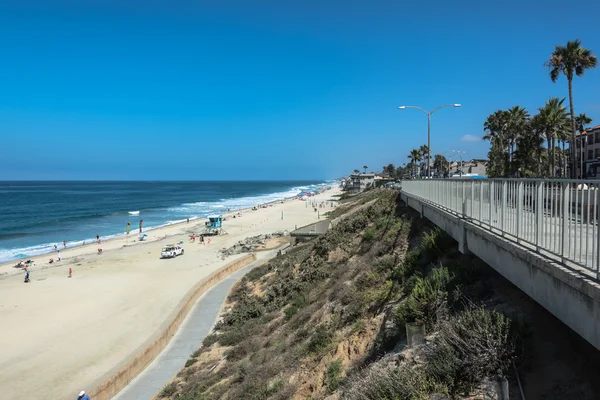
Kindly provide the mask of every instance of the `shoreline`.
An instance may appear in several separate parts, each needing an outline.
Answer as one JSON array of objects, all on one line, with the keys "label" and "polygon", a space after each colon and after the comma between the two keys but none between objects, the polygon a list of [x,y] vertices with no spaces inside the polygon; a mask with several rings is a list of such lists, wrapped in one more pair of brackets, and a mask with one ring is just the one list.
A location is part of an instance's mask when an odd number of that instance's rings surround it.
[{"label": "shoreline", "polygon": [[[101,240],[99,245],[94,239],[89,242],[55,250],[51,249],[47,252],[37,255],[29,257],[21,258],[6,262],[0,262],[0,280],[4,279],[10,276],[18,275],[24,273],[24,268],[15,266],[21,261],[33,260],[33,265],[26,265],[28,270],[33,272],[42,269],[48,269],[62,266],[66,264],[69,258],[66,254],[71,250],[96,249],[93,251],[81,252],[69,257],[85,256],[97,254],[97,249],[102,248],[103,253],[106,251],[113,251],[119,248],[130,247],[163,240],[176,234],[167,234],[160,236],[154,235],[155,240],[149,239],[142,241],[138,240],[140,233],[136,230],[136,234],[131,233],[128,235],[124,232],[120,234],[108,235],[109,239]],[[194,228],[198,228],[198,223],[209,221],[203,217],[190,218],[188,223],[186,219],[153,227],[145,228],[141,233],[170,231],[171,229],[194,224]],[[244,213],[253,210],[256,205],[245,208],[240,208],[236,210],[227,211],[220,214],[225,218],[229,218],[241,212]],[[260,206],[265,205],[270,206],[278,203],[291,201],[298,199],[298,195],[288,197],[274,200],[257,205]],[[62,261],[55,260],[51,265],[48,261],[48,256],[55,255],[60,251],[62,256]],[[322,189],[318,194],[328,191],[327,187],[331,190],[336,185],[323,184]],[[114,248],[110,245],[123,240],[125,240],[125,244],[120,247]]]},{"label": "shoreline", "polygon": [[[8,265],[15,265],[22,261],[33,260],[40,259],[51,254],[56,254],[59,249],[61,252],[98,244],[95,239],[92,237],[71,240],[66,248],[62,247],[62,242],[55,242],[58,247],[55,251],[51,244],[47,243],[48,248],[41,250],[37,249],[32,251],[40,254],[28,255],[20,257],[13,256],[14,258],[0,262],[0,279],[6,275],[1,271]],[[296,195],[274,199],[267,202],[262,202],[244,207],[237,208],[228,212],[225,206],[222,211],[206,211],[204,215],[217,213],[224,216],[236,213],[240,211],[244,212],[251,209],[258,204],[272,204],[283,200],[296,199],[301,190]],[[143,233],[153,232],[175,226],[179,224],[187,224],[187,218],[168,221],[156,223],[154,226],[143,227]],[[127,236],[126,232],[122,231],[101,236],[102,244],[115,240],[124,240]],[[24,249],[44,246],[47,244],[41,243],[17,248],[13,247],[4,249],[1,251],[13,251],[24,250],[22,254],[28,253]],[[332,188],[336,186],[335,182],[330,182],[324,181],[318,184],[313,184],[318,190],[322,190],[327,187]],[[139,234],[137,228],[131,230],[129,238],[136,241]],[[206,221],[206,218],[202,216],[194,216],[189,218],[190,223],[202,220]],[[240,197],[220,199],[219,201],[228,201],[234,199],[242,200],[250,196],[244,196]],[[271,196],[279,193],[269,193],[257,196]],[[129,217],[136,219],[141,215],[134,215],[130,214]],[[174,205],[173,207],[177,207],[180,205]],[[290,191],[296,187],[292,187]]]}]

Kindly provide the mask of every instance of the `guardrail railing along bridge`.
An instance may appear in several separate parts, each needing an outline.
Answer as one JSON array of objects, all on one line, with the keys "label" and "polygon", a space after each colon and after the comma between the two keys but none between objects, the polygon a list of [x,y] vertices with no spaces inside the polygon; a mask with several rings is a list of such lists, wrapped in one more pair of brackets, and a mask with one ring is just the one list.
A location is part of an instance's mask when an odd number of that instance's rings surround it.
[{"label": "guardrail railing along bridge", "polygon": [[599,223],[600,181],[532,179],[428,179],[426,180],[406,180],[402,182],[402,191],[406,195],[438,208],[533,250],[567,265],[584,271],[598,280],[600,265],[600,228]]}]

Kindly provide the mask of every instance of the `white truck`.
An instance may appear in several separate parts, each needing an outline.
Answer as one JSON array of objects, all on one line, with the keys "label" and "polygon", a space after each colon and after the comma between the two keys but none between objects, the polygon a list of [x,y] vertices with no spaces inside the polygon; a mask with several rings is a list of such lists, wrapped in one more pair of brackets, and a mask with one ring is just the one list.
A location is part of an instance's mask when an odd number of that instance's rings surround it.
[{"label": "white truck", "polygon": [[167,245],[162,249],[161,254],[161,258],[173,258],[184,254],[184,249],[179,246],[173,245]]}]

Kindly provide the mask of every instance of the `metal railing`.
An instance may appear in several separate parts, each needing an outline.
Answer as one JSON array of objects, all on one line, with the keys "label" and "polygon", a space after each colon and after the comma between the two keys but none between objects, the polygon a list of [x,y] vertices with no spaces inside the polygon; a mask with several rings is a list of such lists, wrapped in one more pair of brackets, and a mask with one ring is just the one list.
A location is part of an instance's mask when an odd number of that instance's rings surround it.
[{"label": "metal railing", "polygon": [[434,179],[432,180],[406,180],[402,182],[402,190],[404,194],[439,208],[545,255],[553,258],[571,267],[581,267],[597,278],[600,265],[600,232],[599,227],[600,181],[590,181],[529,179]]}]

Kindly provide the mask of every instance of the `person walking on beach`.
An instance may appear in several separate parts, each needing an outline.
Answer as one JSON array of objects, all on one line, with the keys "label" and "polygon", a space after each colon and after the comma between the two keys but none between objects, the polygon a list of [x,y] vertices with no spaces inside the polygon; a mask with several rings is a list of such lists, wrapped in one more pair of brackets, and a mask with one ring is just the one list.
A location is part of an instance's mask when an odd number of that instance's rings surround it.
[{"label": "person walking on beach", "polygon": [[58,250],[57,259],[57,261],[61,261],[62,257],[61,256],[60,250]]},{"label": "person walking on beach", "polygon": [[187,219],[187,223],[189,224],[189,220],[190,221],[188,217]]},{"label": "person walking on beach", "polygon": [[56,251],[58,249],[56,243],[54,246],[54,250]]},{"label": "person walking on beach", "polygon": [[72,269],[73,268],[69,267],[69,273],[68,278],[71,278],[72,276]]},{"label": "person walking on beach", "polygon": [[67,242],[65,241],[67,240],[63,241],[64,248],[68,247],[67,246]]},{"label": "person walking on beach", "polygon": [[77,400],[91,400],[89,396],[82,390],[77,398]]},{"label": "person walking on beach", "polygon": [[144,220],[140,219],[139,224],[139,232],[141,235],[142,231],[142,227],[143,221]]},{"label": "person walking on beach", "polygon": [[24,283],[29,283],[30,281],[30,273],[28,269],[26,268],[25,267],[25,272]]},{"label": "person walking on beach", "polygon": [[98,234],[96,236],[97,243],[100,244],[100,238]]}]

